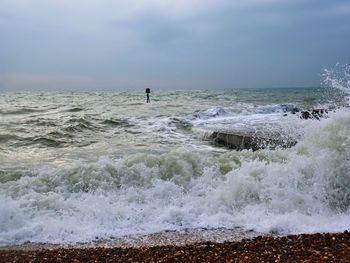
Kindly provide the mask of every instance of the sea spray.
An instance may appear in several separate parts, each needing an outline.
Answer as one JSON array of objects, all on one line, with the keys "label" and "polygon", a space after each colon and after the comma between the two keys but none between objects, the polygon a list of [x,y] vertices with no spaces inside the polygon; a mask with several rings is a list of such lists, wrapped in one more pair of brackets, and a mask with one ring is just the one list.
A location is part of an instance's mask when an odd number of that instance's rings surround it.
[{"label": "sea spray", "polygon": [[[40,112],[2,114],[0,120],[0,138],[5,137],[0,142],[0,244],[19,244],[27,241],[54,243],[88,242],[100,238],[120,237],[124,235],[153,233],[165,230],[178,230],[192,228],[237,228],[273,233],[293,233],[323,231],[342,231],[350,228],[349,149],[350,114],[348,108],[341,108],[318,120],[303,120],[289,110],[277,105],[291,105],[301,109],[318,106],[324,101],[324,105],[335,104],[341,106],[344,102],[318,95],[328,93],[327,89],[285,89],[231,92],[159,92],[156,100],[146,108],[143,104],[135,106],[137,95],[131,92],[122,94],[106,93],[45,93],[41,95],[8,93],[0,97],[2,113],[8,108],[15,113],[16,107],[7,102],[16,101],[28,110],[37,107]],[[236,151],[215,147],[200,137],[194,130],[209,126],[217,128],[226,127],[234,121],[250,126],[260,125],[260,129],[278,129],[292,135],[297,132],[298,143],[293,147],[261,150],[253,152],[248,150]],[[32,138],[55,138],[59,132],[64,143],[57,146],[34,142]],[[197,113],[213,112],[212,109],[219,109],[222,114],[196,118]]]},{"label": "sea spray", "polygon": [[117,236],[133,233],[149,233],[166,229],[175,229],[205,227],[214,228],[219,227],[253,229],[258,231],[287,233],[323,231],[339,231],[349,228],[350,217],[349,210],[350,205],[348,184],[350,180],[349,145],[349,137],[350,120],[348,112],[341,112],[330,118],[308,124],[305,129],[304,139],[291,149],[277,150],[230,152],[213,156],[207,153],[192,152],[179,148],[162,155],[135,154],[122,159],[114,160],[103,156],[95,163],[78,162],[69,167],[43,168],[26,175],[20,179],[3,184],[1,190],[8,196],[2,203],[2,243],[15,243],[27,240],[39,242],[70,242],[91,240],[96,236],[102,237]]},{"label": "sea spray", "polygon": [[350,82],[350,66],[346,64],[343,64],[337,63],[333,68],[329,69],[324,69],[324,71],[322,75],[324,85],[331,87],[335,89],[339,89],[344,91],[349,94]]},{"label": "sea spray", "polygon": [[[341,104],[342,107],[349,107],[350,103],[350,66],[346,64],[342,64],[338,63],[332,68],[328,69],[324,69],[322,76],[323,77],[322,84],[329,88],[329,93],[340,97],[344,97],[344,103]],[[332,105],[332,108],[336,108],[336,106]],[[338,106],[340,106],[339,103]]]}]

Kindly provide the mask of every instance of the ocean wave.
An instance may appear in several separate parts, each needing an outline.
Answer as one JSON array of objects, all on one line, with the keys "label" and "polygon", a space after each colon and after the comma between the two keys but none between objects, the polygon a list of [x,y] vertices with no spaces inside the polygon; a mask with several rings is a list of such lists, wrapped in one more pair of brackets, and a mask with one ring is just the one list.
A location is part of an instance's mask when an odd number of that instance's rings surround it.
[{"label": "ocean wave", "polygon": [[0,109],[0,114],[3,115],[18,115],[34,113],[38,112],[42,112],[46,111],[42,109],[28,108],[18,108],[20,109],[3,110]]},{"label": "ocean wave", "polygon": [[249,151],[231,151],[213,154],[209,152],[179,147],[161,154],[137,153],[117,158],[103,156],[94,162],[81,160],[63,165],[39,167],[29,172],[22,171],[23,175],[14,180],[6,180],[0,186],[1,193],[0,198],[1,244],[10,243],[20,243],[25,241],[58,243],[88,241],[98,237],[120,236],[125,234],[142,233],[171,229],[207,227],[211,228],[222,227],[233,228],[237,226],[258,231],[280,233],[292,233],[322,231],[342,231],[350,228],[350,189],[348,185],[350,178],[350,115],[348,111],[341,110],[320,121],[306,121],[302,132],[303,136],[297,145],[288,149]]},{"label": "ocean wave", "polygon": [[[211,96],[204,92],[159,93],[159,97],[150,104],[141,103],[137,108],[123,102],[138,101],[138,97],[130,93],[106,93],[88,94],[84,93],[55,95],[45,94],[40,103],[33,94],[28,101],[26,96],[9,95],[11,101],[21,100],[27,109],[38,103],[43,110],[49,106],[56,109],[45,113],[19,116],[4,116],[0,121],[1,136],[0,167],[0,244],[19,244],[27,241],[54,243],[88,242],[97,238],[106,238],[188,228],[232,228],[239,227],[269,233],[295,233],[321,231],[342,231],[350,228],[350,190],[348,185],[350,173],[350,112],[348,108],[339,108],[318,121],[301,119],[296,115],[284,113],[292,111],[294,106],[304,105],[317,107],[315,89],[267,91],[261,90],[254,94],[250,91],[238,92],[233,96],[227,93]],[[274,138],[274,134],[297,135],[297,144],[290,148],[232,151],[225,148],[217,148],[197,136],[197,129],[232,129],[247,129],[266,134]],[[1,97],[4,109],[13,107]],[[292,103],[282,106],[286,97]],[[311,103],[302,104],[304,98]]]},{"label": "ocean wave", "polygon": [[55,139],[51,137],[39,136],[41,137],[36,137],[30,140],[34,144],[39,144],[43,146],[50,147],[58,147],[62,146],[66,142]]},{"label": "ocean wave", "polygon": [[193,124],[189,121],[185,120],[187,119],[182,119],[173,117],[172,119],[171,117],[168,125],[170,126],[175,125],[177,129],[183,130],[186,131],[190,131],[193,126]]},{"label": "ocean wave", "polygon": [[195,114],[195,117],[201,119],[206,119],[218,117],[227,115],[228,113],[221,107],[218,106],[211,108],[205,111],[201,112]]},{"label": "ocean wave", "polygon": [[86,119],[82,117],[83,118],[72,117],[74,118],[70,118],[61,126],[63,127],[62,130],[66,132],[80,132],[86,130],[95,130],[100,128],[93,123],[93,122]]},{"label": "ocean wave", "polygon": [[70,112],[77,112],[84,111],[84,108],[78,107],[75,107],[71,108],[65,111]]},{"label": "ocean wave", "polygon": [[109,118],[111,119],[107,119],[99,120],[101,124],[110,126],[115,127],[130,127],[134,126],[134,125],[130,123],[127,119],[121,119]]},{"label": "ocean wave", "polygon": [[39,117],[40,118],[32,118],[23,120],[23,123],[26,125],[42,126],[49,127],[55,127],[60,125],[59,121],[54,119],[47,119]]},{"label": "ocean wave", "polygon": [[0,143],[6,143],[10,141],[19,140],[22,138],[16,135],[10,134],[0,134]]},{"label": "ocean wave", "polygon": [[282,112],[284,113],[289,112],[294,114],[295,113],[300,111],[300,110],[296,105],[289,103],[291,104],[278,104],[262,106],[258,108],[258,113],[266,113],[264,114],[271,113]]}]

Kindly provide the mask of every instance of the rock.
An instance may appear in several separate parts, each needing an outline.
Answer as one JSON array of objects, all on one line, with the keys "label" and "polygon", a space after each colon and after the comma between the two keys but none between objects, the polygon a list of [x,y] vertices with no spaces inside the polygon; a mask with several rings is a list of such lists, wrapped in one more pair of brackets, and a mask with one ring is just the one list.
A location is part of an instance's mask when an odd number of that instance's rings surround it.
[{"label": "rock", "polygon": [[315,119],[319,120],[320,118],[325,117],[325,116],[328,112],[328,110],[326,109],[314,109],[310,112],[311,111],[301,111],[301,115],[300,118],[303,119]]},{"label": "rock", "polygon": [[[82,262],[350,262],[350,240],[348,234],[341,233],[325,234],[311,234],[295,235],[284,237],[271,237],[267,236],[257,239],[245,239],[240,241],[219,243],[211,242],[190,244],[179,246],[174,245],[163,247],[165,246],[125,247],[127,248],[115,247],[108,248],[98,247],[85,247],[74,246],[67,248],[52,249],[38,248],[32,250],[19,247],[15,248],[0,248],[0,262],[73,262],[77,263]],[[303,243],[304,239],[310,240],[308,244]],[[290,245],[285,242],[289,240],[294,240]],[[208,248],[204,252],[202,248],[204,245]]]},{"label": "rock", "polygon": [[303,119],[309,119],[311,115],[308,111],[302,111],[301,114],[300,118]]}]

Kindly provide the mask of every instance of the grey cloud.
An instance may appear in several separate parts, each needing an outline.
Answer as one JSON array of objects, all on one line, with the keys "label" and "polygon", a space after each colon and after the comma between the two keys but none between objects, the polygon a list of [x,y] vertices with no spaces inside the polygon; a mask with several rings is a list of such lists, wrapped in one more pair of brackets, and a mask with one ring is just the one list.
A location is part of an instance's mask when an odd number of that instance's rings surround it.
[{"label": "grey cloud", "polygon": [[[105,87],[142,85],[142,83],[170,86],[170,82],[185,87],[205,87],[268,86],[318,85],[319,81],[318,73],[325,67],[350,60],[347,50],[350,45],[350,18],[344,14],[336,15],[335,10],[347,4],[343,1],[310,0],[306,1],[251,0],[246,2],[221,1],[208,7],[202,5],[199,9],[195,0],[188,7],[186,2],[181,0],[174,10],[168,10],[173,4],[169,0],[157,7],[160,2],[153,0],[149,7],[146,0],[142,0],[140,5],[132,8],[123,5],[117,10],[118,3],[126,4],[126,1],[90,1],[78,11],[65,9],[63,3],[77,8],[82,2],[54,1],[44,4],[43,0],[32,0],[36,6],[27,5],[28,12],[14,5],[9,9],[0,8],[0,34],[4,37],[0,45],[0,75],[20,72],[37,76],[48,75],[53,80],[64,79],[60,86],[79,86],[77,79],[82,86]],[[45,85],[44,77],[35,79]],[[25,87],[24,80],[15,85]],[[82,79],[95,80],[86,84]],[[75,79],[69,76],[82,76]],[[113,2],[110,8],[106,5]],[[57,11],[52,8],[59,7]]]}]

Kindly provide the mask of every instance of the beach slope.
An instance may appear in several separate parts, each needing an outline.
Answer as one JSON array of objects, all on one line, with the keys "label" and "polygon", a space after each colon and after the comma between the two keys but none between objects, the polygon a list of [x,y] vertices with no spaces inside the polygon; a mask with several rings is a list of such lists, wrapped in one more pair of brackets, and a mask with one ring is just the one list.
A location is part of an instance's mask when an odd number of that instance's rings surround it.
[{"label": "beach slope", "polygon": [[114,248],[95,247],[93,248],[80,248],[76,247],[68,248],[42,249],[0,249],[0,262],[72,262],[76,263],[81,262],[350,262],[350,235],[348,231],[334,234],[325,233],[293,235],[280,237],[258,236],[252,239],[243,240],[236,242],[227,242],[221,243],[207,242],[178,246],[174,245],[146,247]]}]

